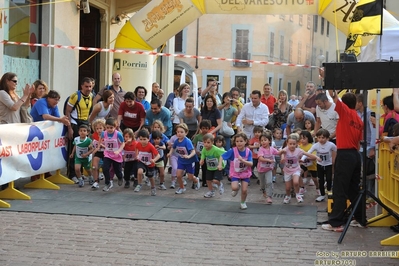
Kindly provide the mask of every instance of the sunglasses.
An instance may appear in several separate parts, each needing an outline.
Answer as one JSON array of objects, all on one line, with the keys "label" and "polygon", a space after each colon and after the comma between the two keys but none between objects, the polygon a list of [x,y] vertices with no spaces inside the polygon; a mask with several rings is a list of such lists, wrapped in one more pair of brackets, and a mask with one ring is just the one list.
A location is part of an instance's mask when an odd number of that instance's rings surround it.
[{"label": "sunglasses", "polygon": [[18,80],[9,80],[15,83],[18,83]]}]

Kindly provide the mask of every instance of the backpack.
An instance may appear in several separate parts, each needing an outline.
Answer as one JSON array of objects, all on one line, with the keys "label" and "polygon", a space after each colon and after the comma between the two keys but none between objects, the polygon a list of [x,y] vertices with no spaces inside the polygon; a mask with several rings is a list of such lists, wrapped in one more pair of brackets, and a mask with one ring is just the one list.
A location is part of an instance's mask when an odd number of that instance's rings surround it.
[{"label": "backpack", "polygon": [[[76,108],[80,101],[82,96],[82,94],[80,90],[77,91],[77,96],[78,96],[77,100],[71,111],[71,115],[72,113]],[[66,110],[70,96],[68,96],[65,101],[64,103],[63,112],[65,116],[66,114]],[[93,99],[93,94],[91,93],[90,93],[92,101]],[[75,121],[76,119],[77,118],[70,117],[74,119]],[[92,103],[91,109],[93,108],[93,104]],[[90,111],[91,113],[91,110]]]},{"label": "backpack", "polygon": [[390,118],[385,121],[384,125],[383,134],[389,137],[395,136],[394,135],[394,127],[399,121],[399,114],[394,111],[393,110],[392,116],[394,116]]}]

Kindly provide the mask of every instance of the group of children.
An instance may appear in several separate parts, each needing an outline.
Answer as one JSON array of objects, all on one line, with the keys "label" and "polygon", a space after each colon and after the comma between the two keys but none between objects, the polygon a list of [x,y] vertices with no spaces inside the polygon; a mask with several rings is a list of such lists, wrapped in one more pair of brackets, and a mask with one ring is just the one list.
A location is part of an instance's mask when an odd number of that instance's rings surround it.
[{"label": "group of children", "polygon": [[[176,134],[169,139],[162,133],[164,130],[162,122],[156,120],[151,127],[151,133],[144,128],[135,133],[130,129],[125,129],[123,134],[117,130],[117,122],[112,118],[105,120],[100,119],[93,122],[93,135],[89,139],[90,129],[87,125],[81,125],[79,129],[79,136],[74,139],[74,146],[71,158],[75,157],[75,171],[81,188],[85,185],[81,172],[81,167],[85,168],[89,176],[89,183],[93,189],[99,189],[99,170],[101,160],[105,183],[103,191],[109,191],[113,186],[113,175],[117,175],[119,187],[125,182],[125,188],[129,188],[132,179],[135,193],[142,189],[143,176],[147,176],[151,187],[151,195],[156,196],[155,173],[159,173],[159,189],[166,190],[165,181],[165,160],[168,159],[172,168],[171,188],[175,189],[177,181],[178,187],[175,194],[181,194],[186,192],[184,174],[193,182],[192,187],[197,190],[201,187],[198,168],[202,167],[202,186],[209,188],[203,197],[210,198],[215,196],[215,190],[224,194],[223,171],[230,176],[231,182],[232,196],[235,197],[241,188],[241,196],[240,209],[247,209],[246,201],[249,182],[255,167],[257,168],[259,183],[267,204],[272,204],[273,184],[276,179],[276,167],[279,163],[282,168],[285,184],[286,194],[283,203],[290,203],[292,187],[298,203],[303,202],[301,191],[301,172],[310,173],[314,179],[320,194],[316,201],[324,201],[324,174],[327,180],[327,190],[331,189],[332,166],[335,159],[336,146],[328,140],[329,136],[328,131],[321,129],[316,134],[318,142],[312,145],[313,139],[308,131],[303,131],[289,135],[285,141],[282,137],[282,129],[276,129],[273,134],[269,131],[264,131],[262,127],[254,127],[254,137],[250,140],[244,133],[238,133],[232,137],[232,148],[227,151],[223,150],[225,143],[223,136],[218,136],[208,133],[211,127],[210,121],[202,120],[199,126],[199,132],[192,141],[186,137],[188,130],[187,125],[183,123],[176,126]],[[317,168],[313,167],[317,159]],[[229,169],[225,169],[227,164]]]}]

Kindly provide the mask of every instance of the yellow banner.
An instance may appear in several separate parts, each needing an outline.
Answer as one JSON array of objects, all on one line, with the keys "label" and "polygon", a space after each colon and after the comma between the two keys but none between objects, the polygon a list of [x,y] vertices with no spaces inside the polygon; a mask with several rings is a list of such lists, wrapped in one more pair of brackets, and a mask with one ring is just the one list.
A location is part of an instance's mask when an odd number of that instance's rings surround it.
[{"label": "yellow banner", "polygon": [[317,8],[318,0],[214,0],[212,1],[206,1],[206,14],[260,14],[264,15],[287,14],[317,14]]},{"label": "yellow banner", "polygon": [[360,1],[358,0],[343,1],[327,0],[320,1],[320,5],[319,14],[331,23],[342,32],[346,35],[348,35],[349,27],[356,5]]},{"label": "yellow banner", "polygon": [[130,20],[131,24],[137,32],[140,37],[151,47],[156,48],[175,35],[183,29],[187,25],[188,25],[202,15],[195,4],[189,0],[153,0],[133,16]]}]

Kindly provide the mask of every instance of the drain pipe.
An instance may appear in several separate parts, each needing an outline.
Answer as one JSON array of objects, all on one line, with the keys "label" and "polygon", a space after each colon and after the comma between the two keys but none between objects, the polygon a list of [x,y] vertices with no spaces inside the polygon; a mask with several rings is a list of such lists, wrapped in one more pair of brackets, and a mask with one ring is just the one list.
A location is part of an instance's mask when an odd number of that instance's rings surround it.
[{"label": "drain pipe", "polygon": [[198,58],[199,42],[199,18],[197,18],[197,25],[196,40],[196,58],[195,69],[198,69],[199,68],[198,63]]}]

